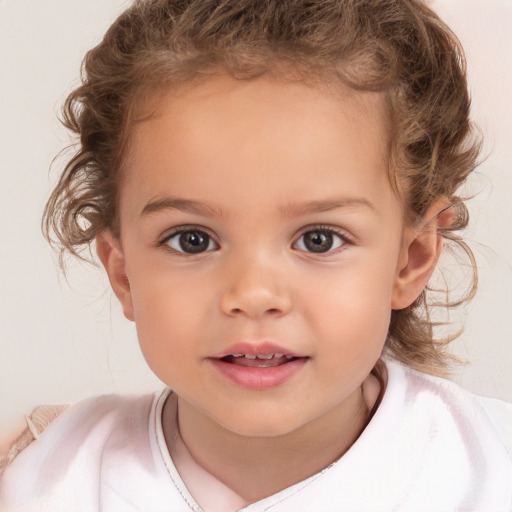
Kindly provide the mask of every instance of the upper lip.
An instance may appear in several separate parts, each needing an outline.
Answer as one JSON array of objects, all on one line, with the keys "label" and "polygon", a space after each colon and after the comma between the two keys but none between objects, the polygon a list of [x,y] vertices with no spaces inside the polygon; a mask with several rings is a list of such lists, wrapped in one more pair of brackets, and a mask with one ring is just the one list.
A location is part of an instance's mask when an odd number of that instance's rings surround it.
[{"label": "upper lip", "polygon": [[266,342],[267,341],[259,343],[252,343],[248,342],[238,343],[229,347],[226,349],[216,353],[210,357],[220,359],[228,356],[241,354],[245,355],[262,356],[276,354],[280,354],[286,356],[297,357],[306,357],[289,350],[274,343]]}]

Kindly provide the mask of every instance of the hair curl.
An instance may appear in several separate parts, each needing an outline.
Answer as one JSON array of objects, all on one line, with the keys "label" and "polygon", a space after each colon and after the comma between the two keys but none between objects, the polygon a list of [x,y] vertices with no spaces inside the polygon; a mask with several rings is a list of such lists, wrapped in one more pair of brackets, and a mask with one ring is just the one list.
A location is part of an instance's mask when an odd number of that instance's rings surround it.
[{"label": "hair curl", "polygon": [[[62,255],[67,252],[80,257],[80,250],[90,245],[98,234],[107,229],[119,237],[118,187],[130,126],[136,115],[137,105],[147,94],[222,70],[241,80],[255,78],[265,74],[312,83],[341,83],[359,91],[379,91],[386,93],[391,117],[391,138],[390,180],[402,200],[410,222],[421,218],[435,199],[442,197],[457,205],[459,213],[452,224],[440,232],[463,249],[471,261],[473,281],[465,297],[443,306],[453,307],[472,297],[476,287],[476,267],[471,251],[456,232],[467,226],[467,211],[456,192],[476,165],[480,144],[472,138],[464,54],[458,40],[436,14],[418,0],[138,0],[115,21],[100,44],[86,54],[82,67],[82,85],[70,94],[64,105],[63,123],[80,138],[78,148],[64,170],[47,204],[43,219],[43,229],[50,242],[59,247]],[[386,348],[394,358],[415,368],[440,373],[447,363],[444,346],[457,335],[436,341],[430,311],[433,306],[427,288],[413,305],[405,309],[392,311]]]}]

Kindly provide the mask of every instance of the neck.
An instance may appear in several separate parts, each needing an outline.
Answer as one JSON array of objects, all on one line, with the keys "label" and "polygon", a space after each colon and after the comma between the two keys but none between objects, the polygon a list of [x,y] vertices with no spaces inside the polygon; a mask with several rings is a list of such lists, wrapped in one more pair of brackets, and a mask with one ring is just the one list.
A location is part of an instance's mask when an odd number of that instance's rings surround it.
[{"label": "neck", "polygon": [[[250,503],[260,500],[307,478],[317,473],[338,459],[350,448],[366,425],[371,410],[378,397],[379,385],[374,376],[370,375],[367,380],[339,405],[322,416],[287,434],[270,437],[250,437],[235,433],[223,427],[182,399],[178,397],[178,423],[182,439],[195,461],[207,471]],[[164,428],[172,428],[172,418],[168,418],[164,410],[163,420]]]}]

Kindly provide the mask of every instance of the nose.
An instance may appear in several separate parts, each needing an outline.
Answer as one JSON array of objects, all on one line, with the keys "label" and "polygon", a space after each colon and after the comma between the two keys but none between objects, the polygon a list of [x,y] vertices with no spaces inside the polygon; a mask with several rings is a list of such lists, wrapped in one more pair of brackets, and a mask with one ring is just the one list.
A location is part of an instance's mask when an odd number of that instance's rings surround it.
[{"label": "nose", "polygon": [[270,265],[247,257],[245,260],[226,269],[226,274],[224,282],[226,285],[220,299],[220,308],[227,316],[244,316],[255,319],[271,316],[277,317],[287,314],[292,307],[290,291],[287,285],[285,269],[278,268],[276,264]]}]

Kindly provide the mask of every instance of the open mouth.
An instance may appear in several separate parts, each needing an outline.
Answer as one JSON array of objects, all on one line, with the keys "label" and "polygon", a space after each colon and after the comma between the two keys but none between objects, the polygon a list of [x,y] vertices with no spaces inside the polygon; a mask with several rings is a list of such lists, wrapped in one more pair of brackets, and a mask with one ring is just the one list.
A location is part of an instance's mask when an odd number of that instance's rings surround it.
[{"label": "open mouth", "polygon": [[311,357],[289,352],[283,347],[270,342],[261,343],[241,343],[232,346],[224,351],[214,354],[208,358],[213,367],[222,377],[237,385],[248,389],[260,391],[267,389],[279,387],[299,373],[307,364]]},{"label": "open mouth", "polygon": [[236,353],[227,355],[221,358],[221,361],[238,366],[260,368],[270,368],[280,366],[289,363],[294,360],[299,359],[295,356],[278,353],[273,353],[257,355],[251,354]]}]

